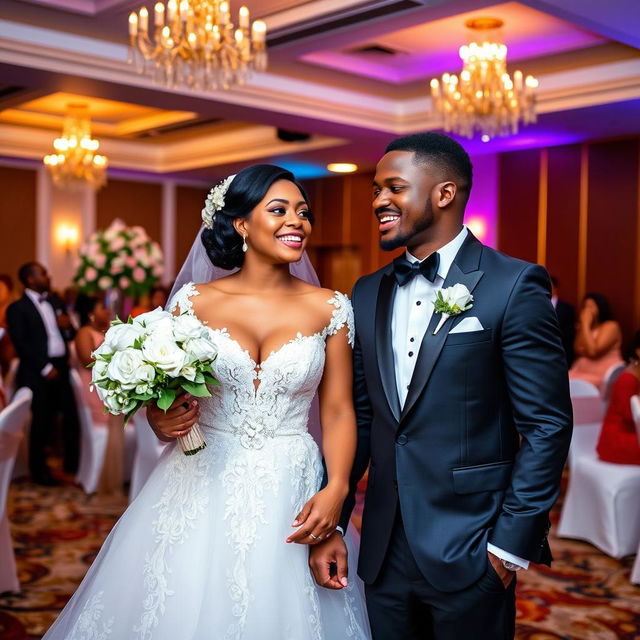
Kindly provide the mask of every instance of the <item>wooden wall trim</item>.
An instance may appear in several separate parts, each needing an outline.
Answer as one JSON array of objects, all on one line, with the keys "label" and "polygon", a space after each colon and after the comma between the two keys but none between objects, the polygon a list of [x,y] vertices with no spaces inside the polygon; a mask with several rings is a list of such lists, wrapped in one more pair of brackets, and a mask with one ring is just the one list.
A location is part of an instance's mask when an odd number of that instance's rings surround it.
[{"label": "wooden wall trim", "polygon": [[579,226],[578,259],[578,303],[581,302],[586,292],[587,264],[588,213],[589,170],[589,147],[586,143],[581,146],[580,171],[580,203]]},{"label": "wooden wall trim", "polygon": [[539,191],[538,196],[538,223],[537,246],[537,263],[546,267],[547,251],[547,224],[548,202],[548,174],[549,154],[548,149],[542,149],[540,156]]}]

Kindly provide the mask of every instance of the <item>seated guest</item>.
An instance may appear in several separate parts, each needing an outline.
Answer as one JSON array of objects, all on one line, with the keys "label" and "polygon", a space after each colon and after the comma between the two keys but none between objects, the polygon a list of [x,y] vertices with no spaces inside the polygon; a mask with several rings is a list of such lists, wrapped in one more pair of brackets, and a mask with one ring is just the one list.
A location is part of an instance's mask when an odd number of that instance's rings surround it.
[{"label": "seated guest", "polygon": [[123,418],[119,416],[105,415],[103,404],[95,391],[88,392],[91,382],[91,369],[86,367],[93,361],[92,354],[101,344],[113,318],[112,310],[105,306],[103,296],[90,296],[79,294],[75,306],[75,310],[79,317],[81,326],[76,335],[74,342],[79,366],[78,370],[84,387],[87,392],[88,402],[93,420],[97,423],[108,423],[108,436],[104,462],[97,493],[101,495],[115,495],[121,498],[123,481],[124,451],[124,431]]},{"label": "seated guest", "polygon": [[629,353],[627,368],[621,373],[614,383],[606,415],[604,419],[597,447],[597,451],[601,460],[614,463],[640,465],[640,447],[632,414],[630,404],[631,397],[640,393],[640,330],[635,335],[633,343]]},{"label": "seated guest", "polygon": [[164,308],[168,299],[168,293],[164,286],[154,286],[147,295],[141,296],[141,297],[137,305],[132,309],[131,314],[134,317],[146,312],[156,309],[158,307]]},{"label": "seated guest", "polygon": [[574,358],[575,322],[575,310],[573,305],[559,298],[559,284],[558,280],[555,276],[551,276],[552,288],[552,296],[551,300],[556,312],[561,333],[562,342],[567,360],[567,368],[571,367]]},{"label": "seated guest", "polygon": [[577,357],[569,373],[570,378],[582,379],[600,387],[607,371],[611,366],[623,363],[621,351],[622,336],[620,326],[612,317],[607,299],[603,295],[595,293],[589,293],[584,297],[576,330],[576,337],[574,345],[574,350]]}]

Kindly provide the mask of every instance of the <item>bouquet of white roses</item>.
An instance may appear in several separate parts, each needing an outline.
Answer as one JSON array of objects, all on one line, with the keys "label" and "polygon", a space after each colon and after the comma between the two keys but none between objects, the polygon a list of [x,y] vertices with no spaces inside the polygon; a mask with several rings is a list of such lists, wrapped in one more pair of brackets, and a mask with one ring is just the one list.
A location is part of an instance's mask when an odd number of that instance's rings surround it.
[{"label": "bouquet of white roses", "polygon": [[[212,365],[217,353],[209,329],[201,324],[194,316],[185,314],[176,316],[159,308],[130,319],[125,323],[116,319],[106,333],[104,342],[93,353],[92,383],[105,406],[105,413],[116,415],[125,414],[125,424],[138,409],[154,401],[165,412],[174,401],[179,391],[183,390],[196,397],[210,397],[207,385],[219,384],[213,374]],[[192,455],[207,446],[197,423],[187,435],[177,438],[186,455]]]}]

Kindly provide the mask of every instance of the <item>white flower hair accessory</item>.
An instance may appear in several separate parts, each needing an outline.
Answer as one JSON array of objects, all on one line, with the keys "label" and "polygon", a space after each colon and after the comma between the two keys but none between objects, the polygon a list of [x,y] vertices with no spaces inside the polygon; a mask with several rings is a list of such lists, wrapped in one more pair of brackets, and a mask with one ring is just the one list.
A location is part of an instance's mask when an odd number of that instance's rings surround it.
[{"label": "white flower hair accessory", "polygon": [[225,204],[225,196],[228,189],[236,174],[231,175],[211,189],[205,201],[205,206],[202,210],[201,214],[204,226],[209,229],[213,228],[216,212],[222,209]]}]

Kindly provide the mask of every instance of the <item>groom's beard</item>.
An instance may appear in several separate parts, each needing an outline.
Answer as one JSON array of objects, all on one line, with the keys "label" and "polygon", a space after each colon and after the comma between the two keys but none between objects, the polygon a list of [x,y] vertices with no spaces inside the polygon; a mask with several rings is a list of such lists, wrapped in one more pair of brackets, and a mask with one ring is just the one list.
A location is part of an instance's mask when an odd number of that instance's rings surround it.
[{"label": "groom's beard", "polygon": [[398,231],[391,237],[381,236],[379,244],[381,249],[385,251],[392,251],[399,248],[408,246],[412,238],[419,233],[423,232],[431,226],[433,219],[431,208],[431,198],[429,197],[426,202],[425,206],[424,215],[419,219],[415,221],[411,229],[404,231]]}]

